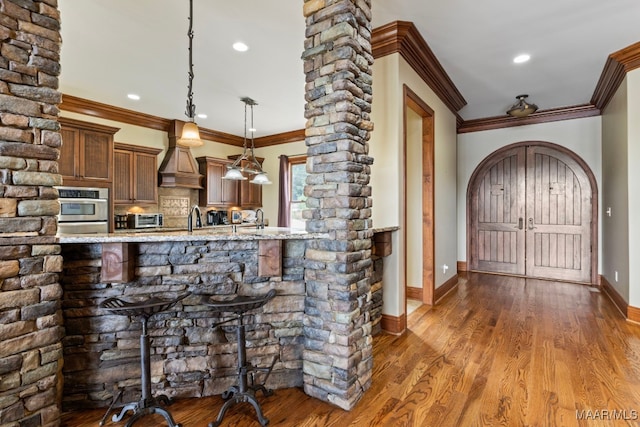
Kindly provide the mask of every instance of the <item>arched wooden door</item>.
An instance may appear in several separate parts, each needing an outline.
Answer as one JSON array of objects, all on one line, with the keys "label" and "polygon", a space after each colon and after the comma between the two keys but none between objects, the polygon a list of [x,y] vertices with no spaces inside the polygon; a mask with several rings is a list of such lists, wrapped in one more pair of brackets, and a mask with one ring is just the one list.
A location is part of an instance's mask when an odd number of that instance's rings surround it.
[{"label": "arched wooden door", "polygon": [[515,144],[504,148],[492,154],[479,165],[471,178],[468,190],[468,257],[470,270],[569,281],[595,283],[595,251],[597,203],[595,179],[586,165],[575,153],[553,144],[540,142]]}]

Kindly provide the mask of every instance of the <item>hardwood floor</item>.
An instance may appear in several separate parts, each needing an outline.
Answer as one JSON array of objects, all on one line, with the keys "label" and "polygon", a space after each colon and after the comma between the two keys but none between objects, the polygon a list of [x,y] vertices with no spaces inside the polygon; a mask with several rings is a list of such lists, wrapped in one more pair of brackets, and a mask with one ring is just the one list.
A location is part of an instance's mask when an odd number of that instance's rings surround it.
[{"label": "hardwood floor", "polygon": [[[298,389],[276,390],[273,397],[259,398],[270,426],[440,426],[448,427],[469,426],[640,426],[640,325],[626,322],[605,295],[581,285],[499,276],[469,274],[436,308],[422,306],[408,317],[409,331],[401,336],[383,334],[375,338],[373,385],[354,410],[348,412],[311,398]],[[178,401],[170,407],[173,417],[185,427],[204,427],[217,416],[222,400],[216,397]],[[232,407],[222,423],[226,426],[259,426],[251,406],[243,404]],[[64,414],[63,426],[97,426],[104,410],[93,410],[80,413]],[[154,415],[139,421],[135,426],[165,426],[162,418]],[[106,426],[125,425],[108,420]]]}]

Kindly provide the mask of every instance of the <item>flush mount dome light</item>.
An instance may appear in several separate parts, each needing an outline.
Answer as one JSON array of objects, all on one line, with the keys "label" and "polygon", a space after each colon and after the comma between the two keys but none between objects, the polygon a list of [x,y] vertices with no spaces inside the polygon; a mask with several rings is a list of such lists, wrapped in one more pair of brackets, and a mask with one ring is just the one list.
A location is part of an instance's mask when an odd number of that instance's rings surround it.
[{"label": "flush mount dome light", "polygon": [[234,50],[238,51],[239,52],[245,52],[249,49],[247,45],[245,43],[241,42],[235,42],[232,46]]},{"label": "flush mount dome light", "polygon": [[517,64],[524,63],[530,60],[530,55],[526,54],[522,54],[517,56],[513,59],[513,62]]},{"label": "flush mount dome light", "polygon": [[517,95],[516,99],[519,100],[509,108],[506,113],[512,117],[521,118],[526,117],[533,113],[537,111],[538,105],[526,102],[527,94]]}]

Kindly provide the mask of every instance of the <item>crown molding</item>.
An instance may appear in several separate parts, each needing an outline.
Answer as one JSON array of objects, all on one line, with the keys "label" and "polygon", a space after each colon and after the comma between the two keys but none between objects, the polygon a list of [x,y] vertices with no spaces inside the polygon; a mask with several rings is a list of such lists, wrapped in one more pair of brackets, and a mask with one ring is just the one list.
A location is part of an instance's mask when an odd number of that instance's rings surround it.
[{"label": "crown molding", "polygon": [[603,71],[592,96],[591,103],[601,110],[605,108],[619,87],[627,73],[640,67],[640,41],[609,55],[605,64]]},{"label": "crown molding", "polygon": [[62,102],[59,106],[60,109],[67,111],[114,121],[145,127],[166,132],[169,128],[170,120],[155,116],[110,105],[66,94],[62,94]]},{"label": "crown molding", "polygon": [[[173,121],[168,119],[102,103],[66,94],[62,94],[62,102],[59,107],[62,110],[100,118],[162,131],[168,132]],[[199,127],[201,139],[231,145],[243,147],[243,138],[234,135],[201,127]]]},{"label": "crown molding", "polygon": [[373,29],[371,37],[372,52],[375,59],[398,52],[447,106],[455,114],[467,103],[446,72],[413,23],[406,21],[395,21],[383,26]]},{"label": "crown molding", "polygon": [[579,105],[539,111],[524,118],[515,118],[508,115],[469,120],[465,120],[458,128],[458,134],[488,130],[551,122],[596,116],[601,115],[601,110],[592,104]]},{"label": "crown molding", "polygon": [[294,142],[305,141],[305,129],[296,130],[282,133],[257,138],[256,137],[254,141],[257,148],[276,145]]}]

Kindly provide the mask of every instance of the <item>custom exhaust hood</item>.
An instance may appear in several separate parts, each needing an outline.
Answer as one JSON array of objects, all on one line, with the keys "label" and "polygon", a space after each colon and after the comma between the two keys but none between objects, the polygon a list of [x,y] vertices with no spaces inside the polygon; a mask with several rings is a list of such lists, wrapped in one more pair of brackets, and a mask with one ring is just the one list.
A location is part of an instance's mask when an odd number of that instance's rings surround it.
[{"label": "custom exhaust hood", "polygon": [[182,146],[177,143],[180,134],[184,123],[177,120],[172,121],[168,134],[169,138],[168,152],[167,151],[159,169],[159,187],[175,187],[195,189],[202,189],[201,180],[203,176],[199,172],[198,166],[190,151],[189,147]]}]

